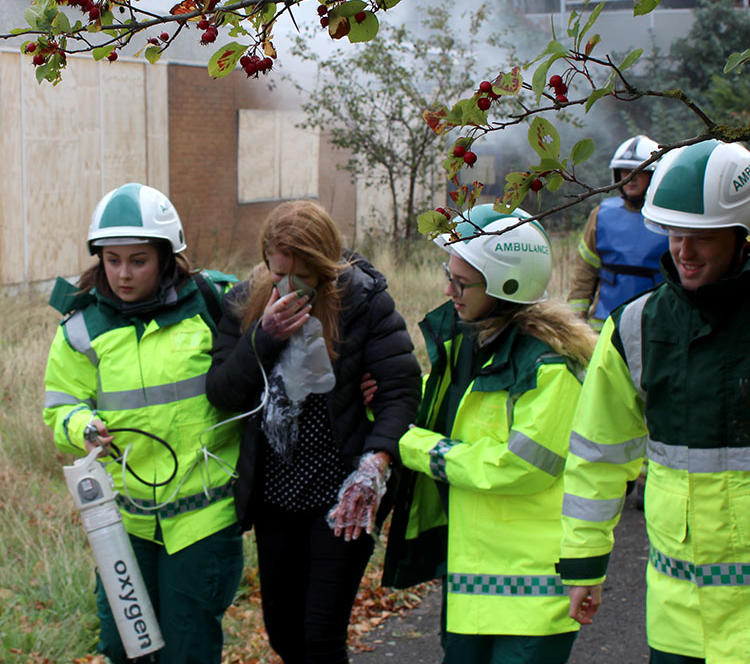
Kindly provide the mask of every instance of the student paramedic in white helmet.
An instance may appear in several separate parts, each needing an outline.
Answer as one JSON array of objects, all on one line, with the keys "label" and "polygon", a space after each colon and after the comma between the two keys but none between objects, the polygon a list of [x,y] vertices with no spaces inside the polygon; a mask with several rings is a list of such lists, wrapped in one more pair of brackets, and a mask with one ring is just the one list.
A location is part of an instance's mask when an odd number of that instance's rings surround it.
[{"label": "student paramedic in white helmet", "polygon": [[747,235],[750,230],[750,152],[742,146],[711,140],[667,153],[655,171],[643,211],[648,224],[669,236],[669,253],[661,260],[665,283],[616,310],[605,324],[586,377],[574,421],[565,476],[562,553],[559,568],[563,581],[570,586],[570,615],[583,624],[591,622],[601,600],[601,588],[613,543],[612,532],[620,516],[626,482],[638,476],[644,458],[648,458],[645,515],[650,547],[647,568],[647,632],[652,664],[736,664],[750,661],[750,290]]},{"label": "student paramedic in white helmet", "polygon": [[[660,283],[659,260],[668,249],[665,236],[653,232],[644,226],[641,211],[649,183],[656,163],[652,163],[619,188],[620,196],[606,198],[589,215],[579,244],[568,300],[571,306],[598,331],[611,311],[622,303]],[[616,150],[609,164],[613,183],[619,183],[658,149],[658,144],[646,136],[638,135],[623,142]]]},{"label": "student paramedic in white helmet", "polygon": [[[228,416],[210,404],[205,395],[205,379],[223,291],[234,279],[217,272],[192,273],[185,255],[186,246],[179,214],[167,197],[154,188],[130,182],[106,194],[93,211],[87,245],[97,263],[83,273],[76,286],[59,278],[49,303],[65,315],[52,342],[46,370],[44,420],[53,429],[55,443],[61,451],[84,457],[96,440],[109,451],[101,458],[113,480],[119,507],[166,643],[157,658],[160,664],[220,664],[222,651],[221,618],[233,599],[243,568],[242,542],[232,497],[232,476],[238,455],[239,431],[233,424],[205,431]],[[126,656],[101,583],[97,582],[97,607],[101,627],[99,649],[115,664],[125,664]]]},{"label": "student paramedic in white helmet", "polygon": [[[426,315],[421,325],[432,365],[415,425],[399,439],[399,453],[409,471],[400,485],[386,555],[383,585],[403,587],[438,577],[443,579],[445,597],[442,641],[446,664],[562,664],[567,660],[579,627],[568,615],[568,601],[555,570],[561,535],[562,476],[572,419],[580,388],[578,372],[586,365],[597,335],[565,304],[545,300],[552,262],[549,238],[536,220],[507,230],[529,215],[519,209],[509,216],[495,212],[490,204],[470,209],[455,231],[464,239],[455,243],[447,233],[435,241],[447,254],[444,266],[446,303]],[[476,226],[489,233],[506,230],[505,234],[474,236]]]}]

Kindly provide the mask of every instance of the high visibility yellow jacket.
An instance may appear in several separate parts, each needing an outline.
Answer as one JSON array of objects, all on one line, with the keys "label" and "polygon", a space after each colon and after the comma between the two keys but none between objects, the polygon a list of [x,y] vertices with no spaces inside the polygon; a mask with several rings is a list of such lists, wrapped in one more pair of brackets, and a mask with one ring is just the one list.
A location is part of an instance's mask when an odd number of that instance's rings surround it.
[{"label": "high visibility yellow jacket", "polygon": [[[235,467],[239,446],[239,429],[234,423],[207,432],[206,428],[231,415],[214,408],[205,397],[205,377],[209,367],[214,324],[205,299],[192,279],[184,282],[175,303],[156,312],[152,318],[124,315],[114,302],[94,292],[78,297],[71,308],[69,297],[61,309],[74,312],[59,325],[49,353],[45,379],[44,421],[53,429],[55,442],[60,450],[82,456],[85,452],[84,431],[94,411],[110,430],[121,428],[140,429],[164,440],[167,445],[139,433],[123,432],[112,434],[121,452],[127,451],[127,464],[133,474],[114,461],[107,468],[113,479],[126,530],[137,537],[162,542],[171,554],[237,521],[233,505],[231,473]],[[202,273],[219,298],[230,278],[213,271]],[[210,454],[202,453],[203,443]]]},{"label": "high visibility yellow jacket", "polygon": [[566,471],[560,573],[566,583],[588,585],[602,582],[613,543],[612,531],[620,517],[626,481],[638,477],[644,457],[649,458],[644,508],[651,551],[647,568],[647,630],[649,643],[654,649],[704,659],[710,664],[737,664],[750,661],[750,351],[750,268],[746,262],[742,273],[691,292],[682,290],[669,260],[661,263],[668,283],[615,311],[606,322],[588,370],[574,422]]},{"label": "high visibility yellow jacket", "polygon": [[[572,417],[581,384],[566,359],[553,352],[546,344],[511,327],[501,334],[488,361],[479,370],[460,399],[449,436],[436,432],[438,415],[453,374],[458,372],[449,358],[461,355],[459,345],[474,342],[452,334],[454,315],[452,302],[429,314],[422,324],[432,365],[416,426],[400,439],[399,450],[404,466],[418,472],[407,473],[401,484],[389,538],[383,583],[403,587],[447,572],[447,632],[473,634],[544,635],[575,631],[579,625],[568,617],[568,600],[555,568],[561,534],[562,477]],[[439,494],[447,494],[447,512]]]}]

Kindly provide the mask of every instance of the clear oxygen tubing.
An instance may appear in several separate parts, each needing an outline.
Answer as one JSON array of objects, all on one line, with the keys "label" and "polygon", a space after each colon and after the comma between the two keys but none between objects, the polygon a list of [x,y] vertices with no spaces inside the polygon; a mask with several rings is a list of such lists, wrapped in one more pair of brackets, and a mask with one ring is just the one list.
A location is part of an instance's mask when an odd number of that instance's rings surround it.
[{"label": "clear oxygen tubing", "polygon": [[104,467],[96,458],[103,448],[95,446],[86,457],[76,460],[73,465],[63,467],[64,476],[90,544],[96,566],[124,648],[129,659],[140,658],[156,652],[164,646],[164,641],[144,582],[119,510],[116,504],[111,479]]},{"label": "clear oxygen tubing", "polygon": [[[148,512],[156,512],[171,502],[177,495],[190,474],[200,465],[203,470],[203,491],[207,498],[209,497],[207,482],[205,480],[205,469],[208,464],[212,460],[222,466],[227,474],[236,480],[237,475],[235,469],[230,467],[225,461],[210,451],[203,440],[204,435],[213,430],[230,423],[252,416],[263,409],[268,399],[269,389],[267,374],[260,360],[258,362],[264,385],[262,396],[259,405],[248,411],[231,417],[214,424],[200,432],[199,437],[200,446],[195,458],[171,494],[161,503],[150,506],[145,506],[132,497],[128,489],[127,471],[142,483],[153,487],[166,485],[177,475],[178,463],[176,454],[168,442],[153,434],[139,429],[124,428],[112,429],[109,433],[122,432],[130,432],[144,435],[161,443],[169,449],[173,457],[175,466],[173,472],[167,480],[156,483],[149,482],[139,477],[127,464],[127,457],[133,445],[129,443],[122,454],[114,444],[109,445],[116,451],[117,456],[113,458],[113,462],[121,462],[123,494],[126,500],[139,509]],[[255,329],[250,341],[255,352]],[[90,426],[97,413],[94,409],[89,422]]]}]

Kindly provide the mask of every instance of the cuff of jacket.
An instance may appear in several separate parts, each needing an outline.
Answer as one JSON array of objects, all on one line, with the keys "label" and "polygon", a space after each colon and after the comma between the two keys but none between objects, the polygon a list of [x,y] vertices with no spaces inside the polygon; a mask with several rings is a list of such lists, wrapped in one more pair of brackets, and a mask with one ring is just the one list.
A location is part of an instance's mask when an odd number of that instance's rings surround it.
[{"label": "cuff of jacket", "polygon": [[556,565],[556,570],[565,584],[570,585],[596,585],[604,581],[610,555],[609,553],[598,556],[583,558],[561,558]]}]

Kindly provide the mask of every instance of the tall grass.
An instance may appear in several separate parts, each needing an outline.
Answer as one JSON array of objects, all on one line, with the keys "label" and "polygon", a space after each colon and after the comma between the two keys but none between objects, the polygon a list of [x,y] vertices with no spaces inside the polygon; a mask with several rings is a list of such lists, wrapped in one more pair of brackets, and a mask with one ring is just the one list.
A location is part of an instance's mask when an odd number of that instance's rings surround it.
[{"label": "tall grass", "polygon": [[[73,461],[57,452],[50,432],[42,422],[43,378],[47,354],[59,317],[40,295],[0,296],[3,314],[0,321],[0,544],[0,662],[19,664],[50,662],[101,661],[95,658],[80,659],[95,651],[97,636],[93,564],[85,537],[62,479],[61,465]],[[396,261],[388,243],[375,243],[357,248],[388,277],[389,289],[411,333],[421,365],[427,369],[427,360],[418,323],[426,312],[444,301],[444,278],[440,265],[446,255],[433,245],[422,241],[407,249],[408,261]],[[246,539],[246,570],[238,598],[225,620],[227,662],[273,662],[261,625],[253,544],[251,534]],[[564,295],[576,242],[566,236],[554,239],[555,270],[549,292],[553,295]],[[225,264],[221,267],[242,276],[249,272],[247,266]]]}]

